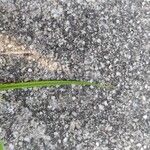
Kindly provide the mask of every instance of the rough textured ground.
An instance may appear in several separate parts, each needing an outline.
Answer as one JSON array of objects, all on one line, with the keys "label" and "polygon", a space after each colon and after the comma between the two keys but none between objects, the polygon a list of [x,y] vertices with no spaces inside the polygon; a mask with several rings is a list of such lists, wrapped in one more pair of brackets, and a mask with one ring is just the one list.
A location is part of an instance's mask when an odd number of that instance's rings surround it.
[{"label": "rough textured ground", "polygon": [[8,91],[0,92],[0,138],[5,140],[7,149],[14,150],[150,150],[150,41],[150,0],[40,0],[0,0],[0,82],[8,82],[47,79],[74,79],[90,81],[103,81],[111,83],[117,87],[112,91],[104,90],[100,90],[94,87],[83,87],[77,86],[65,87],[32,89]]}]

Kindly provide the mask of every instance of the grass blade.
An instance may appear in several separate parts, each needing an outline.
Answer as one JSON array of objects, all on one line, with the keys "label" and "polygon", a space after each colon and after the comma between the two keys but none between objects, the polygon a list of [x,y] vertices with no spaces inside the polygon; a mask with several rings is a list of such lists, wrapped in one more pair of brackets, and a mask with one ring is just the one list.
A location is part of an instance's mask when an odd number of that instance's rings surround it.
[{"label": "grass blade", "polygon": [[22,89],[26,88],[41,87],[48,87],[60,85],[62,86],[69,85],[74,85],[89,86],[95,86],[99,88],[111,89],[115,87],[108,83],[92,83],[87,81],[83,81],[69,80],[45,80],[43,81],[34,81],[24,82],[8,83],[1,83],[0,86],[0,91],[8,90],[13,89]]},{"label": "grass blade", "polygon": [[0,150],[5,150],[4,147],[4,143],[1,139],[0,141]]}]

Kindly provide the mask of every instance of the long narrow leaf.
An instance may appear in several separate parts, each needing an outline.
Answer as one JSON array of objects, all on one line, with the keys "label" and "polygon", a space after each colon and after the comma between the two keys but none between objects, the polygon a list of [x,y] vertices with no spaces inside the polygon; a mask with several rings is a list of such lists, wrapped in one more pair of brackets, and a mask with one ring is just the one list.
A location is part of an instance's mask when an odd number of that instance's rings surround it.
[{"label": "long narrow leaf", "polygon": [[113,86],[112,85],[108,83],[109,84],[103,83],[95,83],[91,82],[93,83],[87,81],[83,81],[67,80],[45,80],[43,81],[33,81],[25,82],[9,83],[1,83],[0,86],[0,91],[14,89],[22,89],[26,88],[41,87],[48,87],[60,85],[62,86],[69,85],[74,85],[89,86],[95,86],[99,88],[111,89],[115,87]]},{"label": "long narrow leaf", "polygon": [[0,150],[5,150],[4,147],[4,143],[1,139],[0,141]]}]

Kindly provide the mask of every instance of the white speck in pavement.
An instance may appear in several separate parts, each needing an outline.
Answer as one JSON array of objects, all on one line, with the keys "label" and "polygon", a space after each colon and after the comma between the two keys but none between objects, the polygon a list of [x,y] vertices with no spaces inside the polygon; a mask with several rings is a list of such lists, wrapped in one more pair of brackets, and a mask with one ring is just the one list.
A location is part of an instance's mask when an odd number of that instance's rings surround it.
[{"label": "white speck in pavement", "polygon": [[32,70],[31,67],[30,69],[29,67],[28,72],[30,72],[31,74]]},{"label": "white speck in pavement", "polygon": [[9,145],[9,150],[14,150],[14,146],[11,142]]},{"label": "white speck in pavement", "polygon": [[146,120],[148,117],[149,116],[145,115],[142,117]]}]

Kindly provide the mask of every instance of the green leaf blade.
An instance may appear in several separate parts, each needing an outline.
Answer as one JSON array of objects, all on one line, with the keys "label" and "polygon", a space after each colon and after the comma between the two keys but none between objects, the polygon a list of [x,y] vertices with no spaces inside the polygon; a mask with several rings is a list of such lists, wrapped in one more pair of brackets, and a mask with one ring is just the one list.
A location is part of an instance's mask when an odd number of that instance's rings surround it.
[{"label": "green leaf blade", "polygon": [[63,86],[68,85],[66,86],[70,85],[74,85],[87,86],[95,86],[99,88],[111,89],[114,87],[110,84],[102,83],[97,83],[85,81],[68,80],[67,80],[46,80],[42,81],[34,81],[24,82],[10,83],[6,83],[0,84],[0,91],[6,90],[19,89],[31,88],[38,87],[36,88],[44,87],[48,87],[60,85]]},{"label": "green leaf blade", "polygon": [[5,150],[4,147],[4,143],[1,139],[0,141],[0,150]]}]

